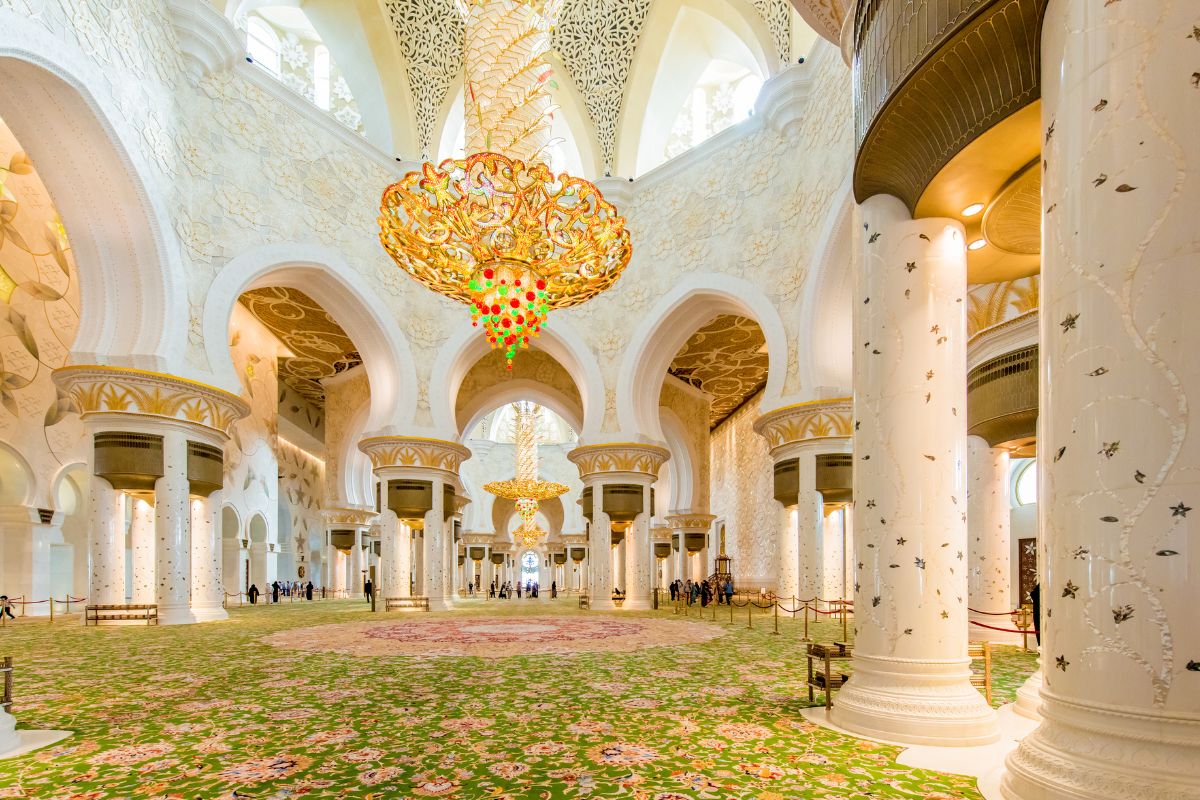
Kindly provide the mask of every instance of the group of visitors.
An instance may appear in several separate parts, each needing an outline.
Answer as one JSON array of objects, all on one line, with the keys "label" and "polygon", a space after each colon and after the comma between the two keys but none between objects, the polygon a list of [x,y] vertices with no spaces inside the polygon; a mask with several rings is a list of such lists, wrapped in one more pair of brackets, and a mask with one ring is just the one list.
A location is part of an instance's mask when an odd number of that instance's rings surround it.
[{"label": "group of visitors", "polygon": [[669,586],[670,597],[672,601],[681,599],[689,605],[699,602],[703,608],[715,600],[719,604],[732,604],[734,588],[731,580],[727,579],[720,585],[715,577],[704,581],[682,580],[675,580]]},{"label": "group of visitors", "polygon": [[[298,596],[310,601],[314,599],[314,586],[312,582],[302,583],[298,581],[281,581],[275,580],[270,585],[270,603],[279,603],[281,597]],[[257,604],[259,598],[262,594],[256,584],[252,584],[247,591],[247,598],[251,604]],[[324,595],[324,588],[321,593]]]},{"label": "group of visitors", "polygon": [[[512,599],[514,592],[516,597],[538,598],[540,591],[539,583],[535,581],[526,581],[523,585],[519,580],[515,585],[511,582],[505,582],[501,583],[494,579],[491,583],[489,589],[489,598]],[[552,581],[551,588],[551,598],[557,598],[557,583]]]}]

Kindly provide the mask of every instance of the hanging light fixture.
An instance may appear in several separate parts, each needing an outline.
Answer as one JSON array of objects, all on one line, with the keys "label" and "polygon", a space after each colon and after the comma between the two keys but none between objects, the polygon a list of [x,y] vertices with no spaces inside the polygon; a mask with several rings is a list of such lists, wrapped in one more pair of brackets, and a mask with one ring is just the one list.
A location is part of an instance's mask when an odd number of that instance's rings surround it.
[{"label": "hanging light fixture", "polygon": [[592,183],[565,173],[554,175],[545,163],[552,142],[549,131],[554,110],[547,89],[552,73],[544,57],[550,48],[550,31],[561,0],[458,0],[464,20],[467,87],[465,94],[466,158],[425,164],[384,191],[379,219],[381,244],[400,268],[432,290],[470,306],[474,325],[481,326],[491,347],[504,349],[509,370],[515,353],[540,333],[550,311],[580,304],[613,286],[633,253],[625,221]]},{"label": "hanging light fixture", "polygon": [[523,524],[514,532],[514,537],[527,546],[532,546],[549,534],[536,526],[535,518],[539,508],[539,501],[555,498],[567,492],[570,488],[563,484],[538,480],[537,433],[536,424],[541,408],[533,403],[519,402],[514,404],[514,439],[516,447],[515,460],[516,475],[512,480],[485,483],[484,490],[496,496],[514,500]]}]

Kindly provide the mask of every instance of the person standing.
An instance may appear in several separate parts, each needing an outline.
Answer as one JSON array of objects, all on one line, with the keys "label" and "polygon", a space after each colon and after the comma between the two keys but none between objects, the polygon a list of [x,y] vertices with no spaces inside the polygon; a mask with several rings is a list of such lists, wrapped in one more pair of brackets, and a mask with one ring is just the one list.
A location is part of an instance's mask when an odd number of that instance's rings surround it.
[{"label": "person standing", "polygon": [[271,586],[272,590],[272,603],[278,604],[279,600],[281,587],[278,580],[272,582]]},{"label": "person standing", "polygon": [[251,584],[248,590],[247,595],[249,601],[252,605],[256,605],[260,592],[260,591],[255,584]]},{"label": "person standing", "polygon": [[723,592],[725,596],[725,601],[727,605],[731,605],[734,593],[734,588],[731,580],[727,579],[724,584],[723,588]]},{"label": "person standing", "polygon": [[313,600],[314,587],[310,579],[307,583],[305,587],[305,594],[306,600],[311,601]]},{"label": "person standing", "polygon": [[364,594],[369,605],[373,600],[374,586],[370,578],[367,578],[364,583]]},{"label": "person standing", "polygon": [[551,599],[557,598],[557,586],[556,581],[552,581],[551,588]]},{"label": "person standing", "polygon": [[0,617],[6,614],[11,619],[16,619],[12,612],[11,603],[7,595],[0,595]]}]

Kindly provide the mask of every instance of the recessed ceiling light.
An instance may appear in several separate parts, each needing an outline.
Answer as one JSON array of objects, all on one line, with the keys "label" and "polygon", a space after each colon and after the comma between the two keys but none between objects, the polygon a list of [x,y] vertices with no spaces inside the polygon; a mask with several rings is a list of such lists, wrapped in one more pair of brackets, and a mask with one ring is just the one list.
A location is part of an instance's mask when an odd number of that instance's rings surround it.
[{"label": "recessed ceiling light", "polygon": [[961,215],[966,217],[973,216],[981,212],[984,208],[984,203],[974,203],[962,209]]},{"label": "recessed ceiling light", "polygon": [[972,241],[968,246],[968,250],[975,251],[980,249],[986,246],[987,242],[983,238]]}]

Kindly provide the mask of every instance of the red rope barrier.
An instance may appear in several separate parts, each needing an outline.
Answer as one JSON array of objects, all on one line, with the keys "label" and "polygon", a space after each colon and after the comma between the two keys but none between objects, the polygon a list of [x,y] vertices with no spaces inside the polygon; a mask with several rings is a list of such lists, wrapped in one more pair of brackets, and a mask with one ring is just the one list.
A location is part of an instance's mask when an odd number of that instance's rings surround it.
[{"label": "red rope barrier", "polygon": [[1014,633],[1019,634],[1029,634],[1036,635],[1038,631],[1032,628],[1025,630],[1008,629],[991,626],[972,620],[968,621],[974,625],[988,629],[997,631]]},{"label": "red rope barrier", "polygon": [[1020,609],[1016,609],[1012,611],[1000,612],[986,612],[967,607],[969,611],[974,613],[992,616],[1009,616],[1020,611]]}]

